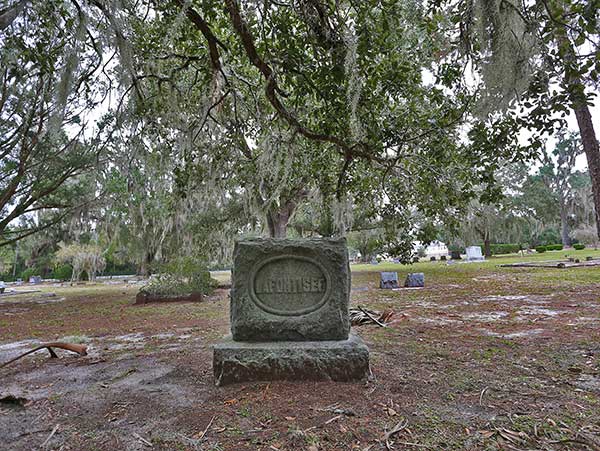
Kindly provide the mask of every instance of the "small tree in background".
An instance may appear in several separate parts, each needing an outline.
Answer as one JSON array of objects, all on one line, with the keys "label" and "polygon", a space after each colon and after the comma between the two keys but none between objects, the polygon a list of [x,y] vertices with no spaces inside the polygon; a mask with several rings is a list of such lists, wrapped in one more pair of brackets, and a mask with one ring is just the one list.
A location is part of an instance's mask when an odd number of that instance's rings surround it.
[{"label": "small tree in background", "polygon": [[104,269],[106,265],[106,261],[103,255],[103,251],[99,246],[91,244],[83,245],[75,243],[68,245],[60,242],[60,248],[56,254],[57,261],[71,264],[73,269],[71,278],[71,282],[80,280],[82,273],[86,272],[90,281],[95,281],[96,275]]},{"label": "small tree in background", "polygon": [[558,201],[559,206],[561,229],[561,239],[564,246],[569,246],[571,243],[569,228],[569,205],[575,195],[575,187],[573,183],[573,177],[578,174],[574,169],[577,156],[583,152],[578,134],[574,133],[560,133],[554,150],[550,151],[545,147],[542,152],[540,158],[543,165],[539,171],[541,179],[552,192]]}]

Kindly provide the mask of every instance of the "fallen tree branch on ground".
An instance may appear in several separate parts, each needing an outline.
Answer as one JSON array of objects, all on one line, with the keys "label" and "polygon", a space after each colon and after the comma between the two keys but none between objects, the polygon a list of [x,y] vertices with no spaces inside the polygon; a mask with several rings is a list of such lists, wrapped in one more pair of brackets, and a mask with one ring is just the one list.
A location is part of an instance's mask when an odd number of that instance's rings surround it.
[{"label": "fallen tree branch on ground", "polygon": [[61,342],[52,342],[43,344],[20,355],[0,365],[0,369],[15,361],[20,359],[25,356],[38,351],[42,349],[48,349],[51,358],[56,358],[58,357],[52,348],[57,348],[67,350],[78,354],[82,356],[87,355],[87,347],[83,345],[74,344]]},{"label": "fallen tree branch on ground", "polygon": [[373,323],[378,325],[381,327],[386,327],[387,323],[389,323],[391,318],[394,314],[394,311],[390,309],[387,309],[382,312],[366,309],[360,306],[357,308],[353,308],[349,310],[350,321],[352,325],[360,325],[368,323]]}]

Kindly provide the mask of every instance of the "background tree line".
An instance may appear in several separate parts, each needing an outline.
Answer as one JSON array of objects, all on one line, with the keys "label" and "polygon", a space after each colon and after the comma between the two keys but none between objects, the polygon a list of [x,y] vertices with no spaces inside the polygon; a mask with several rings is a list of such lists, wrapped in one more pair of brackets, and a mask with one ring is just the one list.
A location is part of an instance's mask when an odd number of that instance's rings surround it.
[{"label": "background tree line", "polygon": [[[598,1],[517,1],[512,0],[335,2],[314,0],[197,2],[193,1],[111,0],[32,2],[12,1],[0,13],[2,74],[0,80],[0,236],[5,278],[27,267],[48,274],[66,248],[97,255],[106,271],[134,270],[147,275],[154,265],[184,255],[221,267],[229,262],[233,239],[248,233],[274,236],[349,235],[356,248],[366,242],[407,261],[413,253],[412,243],[441,237],[486,243],[504,241],[534,244],[556,229],[565,243],[596,227],[600,202],[600,156],[590,111],[600,68],[598,45]],[[569,110],[575,114],[581,137],[563,135]],[[587,157],[589,175],[573,171],[573,158],[582,151]],[[545,145],[549,136],[560,136],[556,147]],[[526,130],[526,143],[516,138]]]}]

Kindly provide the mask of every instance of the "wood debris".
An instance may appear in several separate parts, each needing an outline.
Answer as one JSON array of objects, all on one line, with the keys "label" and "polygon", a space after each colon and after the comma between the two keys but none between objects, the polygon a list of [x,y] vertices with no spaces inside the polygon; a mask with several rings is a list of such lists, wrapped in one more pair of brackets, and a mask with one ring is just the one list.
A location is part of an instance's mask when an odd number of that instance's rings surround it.
[{"label": "wood debris", "polygon": [[368,309],[359,306],[356,308],[351,308],[349,311],[350,320],[352,325],[356,326],[366,324],[376,324],[381,327],[387,327],[387,326],[395,312],[390,309],[386,309],[382,312]]},{"label": "wood debris", "polygon": [[83,345],[74,344],[61,342],[52,342],[43,344],[20,355],[0,365],[0,368],[4,367],[11,363],[39,350],[44,349],[48,349],[51,358],[56,358],[58,357],[52,348],[57,348],[67,350],[78,354],[82,356],[87,356],[87,347]]}]

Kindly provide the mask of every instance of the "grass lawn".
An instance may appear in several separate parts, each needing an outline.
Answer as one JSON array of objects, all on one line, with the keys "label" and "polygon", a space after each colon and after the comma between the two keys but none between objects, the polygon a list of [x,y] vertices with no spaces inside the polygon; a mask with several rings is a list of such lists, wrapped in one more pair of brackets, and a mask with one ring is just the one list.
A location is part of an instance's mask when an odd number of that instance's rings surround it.
[{"label": "grass lawn", "polygon": [[[229,331],[228,290],[218,290],[202,303],[132,305],[138,287],[122,285],[89,285],[73,287],[42,287],[42,292],[0,298],[0,363],[40,342],[64,339],[88,344],[89,355],[83,358],[60,352],[60,359],[48,359],[43,351],[0,369],[0,399],[9,394],[24,398],[24,405],[0,401],[0,449],[22,450],[39,449],[57,427],[45,446],[49,449],[76,450],[386,450],[600,450],[600,267],[559,268],[500,268],[498,264],[564,259],[566,254],[584,260],[586,256],[600,257],[600,251],[582,249],[500,257],[477,263],[424,262],[408,266],[392,264],[352,265],[352,304],[377,310],[394,309],[393,322],[386,328],[368,325],[355,328],[371,349],[372,378],[360,384],[270,382],[217,387],[213,386],[211,346]],[[401,283],[408,272],[425,272],[425,289],[378,290],[379,271],[398,271]],[[219,279],[226,283],[229,273],[219,272]]]}]

